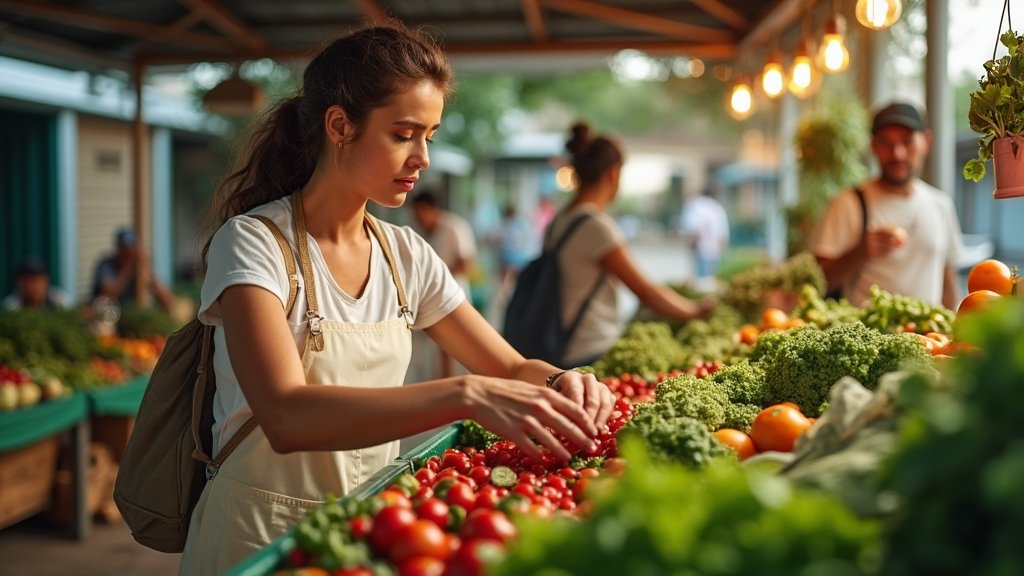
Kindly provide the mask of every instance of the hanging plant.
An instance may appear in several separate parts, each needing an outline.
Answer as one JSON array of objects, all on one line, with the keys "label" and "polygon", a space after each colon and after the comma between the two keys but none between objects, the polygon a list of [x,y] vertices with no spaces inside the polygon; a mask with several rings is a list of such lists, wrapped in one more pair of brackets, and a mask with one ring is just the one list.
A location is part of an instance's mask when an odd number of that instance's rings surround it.
[{"label": "hanging plant", "polygon": [[[1024,35],[1019,35],[1011,29],[999,35],[999,41],[1009,52],[996,60],[994,50],[992,59],[984,63],[985,74],[979,81],[979,87],[971,93],[968,114],[970,128],[981,135],[976,158],[969,159],[963,169],[964,178],[979,182],[986,175],[986,163],[992,159],[996,180],[995,197],[1024,196]],[[1008,17],[1009,7],[1008,0],[1003,8]]]},{"label": "hanging plant", "polygon": [[819,111],[801,120],[798,125],[795,140],[797,149],[799,169],[799,200],[786,209],[788,224],[788,248],[791,255],[806,249],[808,239],[829,200],[840,190],[856,183],[866,177],[867,171],[862,159],[868,145],[867,113],[863,106],[853,97],[840,95],[843,91],[837,90]]}]

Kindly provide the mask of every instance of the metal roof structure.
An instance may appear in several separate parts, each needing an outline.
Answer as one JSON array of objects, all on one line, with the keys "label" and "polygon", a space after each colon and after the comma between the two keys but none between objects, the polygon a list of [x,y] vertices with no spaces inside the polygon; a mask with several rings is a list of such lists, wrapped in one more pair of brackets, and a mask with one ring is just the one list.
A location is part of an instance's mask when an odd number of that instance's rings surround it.
[{"label": "metal roof structure", "polygon": [[795,20],[807,0],[264,0],[0,0],[0,54],[66,67],[91,68],[123,68],[189,64],[204,61],[234,61],[267,57],[279,60],[304,59],[330,38],[368,23],[394,18],[411,27],[422,27],[442,40],[454,62],[484,57],[492,66],[503,58],[543,66],[550,58],[593,58],[629,48],[651,53],[697,57],[709,60],[729,60],[769,27],[781,28]]}]

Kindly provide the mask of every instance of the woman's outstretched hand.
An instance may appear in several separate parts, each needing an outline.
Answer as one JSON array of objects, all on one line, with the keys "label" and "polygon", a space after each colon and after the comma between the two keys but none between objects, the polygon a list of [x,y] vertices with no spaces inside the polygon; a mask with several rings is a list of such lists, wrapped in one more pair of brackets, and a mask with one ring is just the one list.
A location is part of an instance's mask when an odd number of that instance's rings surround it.
[{"label": "woman's outstretched hand", "polygon": [[614,396],[607,386],[598,380],[593,374],[576,372],[572,370],[560,374],[552,383],[551,387],[574,403],[583,407],[596,428],[600,430],[614,409],[615,400]]},{"label": "woman's outstretched hand", "polygon": [[555,382],[554,389],[526,384],[520,381],[476,376],[470,376],[465,390],[472,410],[472,418],[487,429],[516,444],[526,455],[539,460],[544,448],[562,461],[568,461],[571,454],[558,438],[564,438],[579,448],[585,450],[595,450],[598,430],[611,411],[612,401],[606,386],[603,397],[595,385],[603,386],[590,375],[592,382],[588,386],[581,374],[565,373]]}]

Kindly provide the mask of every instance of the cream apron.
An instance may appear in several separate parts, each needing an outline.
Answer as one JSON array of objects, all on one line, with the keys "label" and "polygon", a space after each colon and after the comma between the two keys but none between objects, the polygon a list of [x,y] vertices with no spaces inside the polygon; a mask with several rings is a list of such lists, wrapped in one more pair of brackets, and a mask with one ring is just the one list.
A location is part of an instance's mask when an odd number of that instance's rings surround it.
[{"label": "cream apron", "polygon": [[[399,455],[399,440],[361,450],[306,452],[282,454],[275,453],[261,429],[257,426],[236,448],[207,483],[193,513],[179,574],[204,576],[222,574],[285,533],[311,510],[322,504],[325,493],[330,492],[338,496],[348,493]],[[397,318],[375,324],[349,324],[316,319],[316,338],[308,337],[301,357],[308,385],[339,383],[349,386],[370,387],[402,386],[411,353],[411,331],[407,313]],[[309,286],[313,275],[307,273],[308,255],[300,245],[300,259],[307,256],[302,270]],[[394,261],[382,235],[378,238],[391,265]],[[397,278],[400,300],[404,300],[404,293]],[[407,307],[402,303],[399,310],[406,313]]]}]

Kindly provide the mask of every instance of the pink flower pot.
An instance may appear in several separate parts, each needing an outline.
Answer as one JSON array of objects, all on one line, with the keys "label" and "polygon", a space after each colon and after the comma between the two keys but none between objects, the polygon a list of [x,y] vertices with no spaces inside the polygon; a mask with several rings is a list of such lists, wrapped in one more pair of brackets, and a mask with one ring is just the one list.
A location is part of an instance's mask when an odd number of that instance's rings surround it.
[{"label": "pink flower pot", "polygon": [[993,170],[995,181],[994,199],[1002,199],[1024,196],[1024,138],[1016,136],[993,140]]}]

